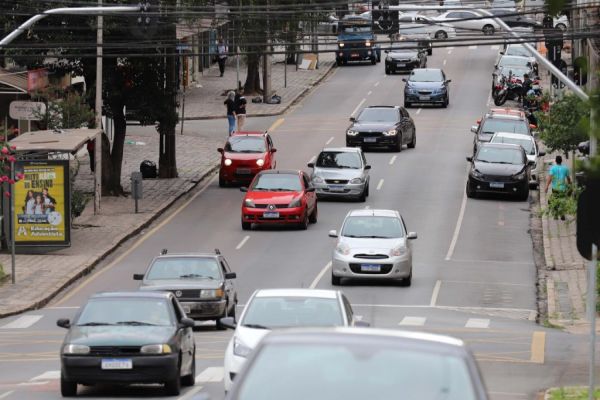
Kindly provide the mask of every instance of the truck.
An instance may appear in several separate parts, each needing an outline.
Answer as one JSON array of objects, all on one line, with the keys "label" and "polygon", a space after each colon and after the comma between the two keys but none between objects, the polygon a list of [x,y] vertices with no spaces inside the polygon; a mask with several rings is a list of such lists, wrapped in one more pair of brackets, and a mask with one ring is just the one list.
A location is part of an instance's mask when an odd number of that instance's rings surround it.
[{"label": "truck", "polygon": [[373,65],[381,61],[381,50],[379,45],[376,41],[376,36],[373,31],[371,19],[355,15],[351,16],[345,16],[338,24],[338,28],[336,58],[337,65],[344,65],[349,62],[358,61],[370,61]]}]

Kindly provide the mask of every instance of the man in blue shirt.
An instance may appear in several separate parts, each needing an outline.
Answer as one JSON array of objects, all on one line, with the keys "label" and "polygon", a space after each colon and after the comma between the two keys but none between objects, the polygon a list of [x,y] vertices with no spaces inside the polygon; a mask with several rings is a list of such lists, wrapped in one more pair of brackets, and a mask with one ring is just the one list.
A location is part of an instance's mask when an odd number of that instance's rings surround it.
[{"label": "man in blue shirt", "polygon": [[[563,165],[562,164],[562,157],[558,154],[555,159],[555,164],[549,170],[546,182],[545,192],[547,193],[551,184],[552,186],[552,196],[565,196],[568,187],[571,183],[569,168]],[[565,219],[565,215],[561,215],[561,220]]]}]

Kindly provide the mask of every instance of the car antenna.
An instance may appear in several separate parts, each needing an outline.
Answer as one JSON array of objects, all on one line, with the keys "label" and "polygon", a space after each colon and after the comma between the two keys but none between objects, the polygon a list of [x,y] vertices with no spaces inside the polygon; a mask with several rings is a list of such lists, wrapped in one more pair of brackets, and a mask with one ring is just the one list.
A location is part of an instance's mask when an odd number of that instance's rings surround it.
[{"label": "car antenna", "polygon": [[221,255],[221,253],[219,249],[217,248],[215,248],[215,254],[220,255]]},{"label": "car antenna", "polygon": [[162,255],[166,255],[168,252],[169,251],[165,248],[161,250],[160,254]]}]

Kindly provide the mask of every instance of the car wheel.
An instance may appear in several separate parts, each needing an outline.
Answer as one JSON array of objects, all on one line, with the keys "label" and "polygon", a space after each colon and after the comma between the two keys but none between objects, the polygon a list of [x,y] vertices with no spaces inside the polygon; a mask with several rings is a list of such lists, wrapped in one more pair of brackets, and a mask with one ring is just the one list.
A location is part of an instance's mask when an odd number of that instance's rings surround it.
[{"label": "car wheel", "polygon": [[445,98],[444,101],[441,106],[443,108],[447,108],[447,107],[449,103],[448,98]]},{"label": "car wheel", "polygon": [[309,222],[313,224],[317,223],[318,215],[318,206],[316,203],[313,211],[310,215],[309,218]]},{"label": "car wheel", "polygon": [[365,187],[359,196],[358,199],[359,202],[365,202],[366,200],[367,194],[368,196],[367,190],[368,192],[368,186],[365,186]]},{"label": "car wheel", "polygon": [[433,52],[433,49],[432,48],[428,48],[427,53],[427,54],[431,56]]},{"label": "car wheel", "polygon": [[400,133],[397,138],[397,142],[393,147],[393,149],[397,152],[401,152],[402,150],[403,145],[402,140],[402,136]]},{"label": "car wheel", "polygon": [[196,370],[196,366],[195,357],[196,351],[195,346],[192,355],[192,365],[190,370],[190,374],[187,375],[182,378],[182,382],[181,382],[183,386],[194,386],[195,384]]},{"label": "car wheel", "polygon": [[381,56],[379,52],[377,55],[377,63],[380,63],[381,61]]},{"label": "car wheel", "polygon": [[407,147],[413,149],[416,147],[416,130],[415,130],[412,137],[411,142],[408,143]]},{"label": "car wheel", "polygon": [[370,187],[369,183],[368,182],[366,189],[366,197],[368,197],[370,193],[369,189]]},{"label": "car wheel", "polygon": [[78,383],[65,380],[61,374],[60,383],[61,391],[61,395],[64,397],[73,397],[77,395],[77,384]]},{"label": "car wheel", "polygon": [[519,200],[523,201],[527,201],[529,198],[529,190],[528,188],[524,190],[523,189],[523,193],[522,191],[519,196]]},{"label": "car wheel", "polygon": [[447,39],[448,36],[446,32],[442,30],[435,32],[435,38],[438,39]]},{"label": "car wheel", "polygon": [[483,26],[482,31],[485,35],[493,35],[495,31],[495,28],[491,25],[488,24],[488,25]]},{"label": "car wheel", "polygon": [[334,276],[332,272],[331,279],[331,284],[334,286],[341,286],[341,277]]},{"label": "car wheel", "polygon": [[565,31],[567,29],[566,25],[562,23],[558,23],[555,27],[563,31]]},{"label": "car wheel", "polygon": [[251,229],[251,225],[253,225],[249,222],[246,222],[242,220],[241,225],[242,226],[242,230],[249,230]]},{"label": "car wheel", "polygon": [[371,59],[371,64],[374,65],[377,63],[377,59],[374,57],[372,58]]},{"label": "car wheel", "polygon": [[218,181],[219,187],[226,187],[227,185],[227,183],[221,175],[219,175],[219,179]]},{"label": "car wheel", "polygon": [[168,395],[171,396],[179,396],[179,395],[181,391],[181,356],[180,354],[177,370],[177,374],[176,378],[172,380],[165,383],[165,389]]},{"label": "car wheel", "polygon": [[401,285],[406,287],[410,287],[412,283],[412,266],[411,269],[409,276],[401,281]]},{"label": "car wheel", "polygon": [[472,186],[467,181],[466,188],[466,196],[469,198],[476,198],[476,191],[470,187]]},{"label": "car wheel", "polygon": [[337,59],[336,62],[337,66],[341,66],[343,65],[343,61],[341,59]]},{"label": "car wheel", "polygon": [[404,108],[410,108],[412,107],[412,103],[405,101],[404,102]]},{"label": "car wheel", "polygon": [[385,73],[386,75],[390,75],[391,71],[390,71],[389,67],[386,66],[385,69]]},{"label": "car wheel", "polygon": [[303,222],[300,224],[300,228],[303,230],[307,230],[309,225],[309,217],[308,210],[306,210]]}]

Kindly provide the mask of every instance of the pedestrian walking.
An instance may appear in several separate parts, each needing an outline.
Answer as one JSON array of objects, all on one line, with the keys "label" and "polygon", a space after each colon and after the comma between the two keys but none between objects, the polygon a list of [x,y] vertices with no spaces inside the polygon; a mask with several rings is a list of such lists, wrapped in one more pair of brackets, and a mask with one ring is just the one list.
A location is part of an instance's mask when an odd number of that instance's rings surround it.
[{"label": "pedestrian walking", "polygon": [[242,131],[245,123],[246,117],[246,108],[247,102],[245,97],[241,95],[240,91],[238,90],[235,97],[236,108],[237,124],[237,132]]},{"label": "pedestrian walking", "polygon": [[[552,189],[551,197],[564,197],[568,194],[567,192],[571,183],[570,172],[567,166],[562,165],[562,157],[558,154],[555,159],[555,163],[549,170],[546,182],[545,192],[547,193],[551,185]],[[560,215],[561,220],[565,220],[564,214]]]},{"label": "pedestrian walking", "polygon": [[86,146],[88,153],[90,161],[90,169],[93,174],[95,170],[95,140],[88,140]]},{"label": "pedestrian walking", "polygon": [[231,135],[236,129],[236,112],[235,91],[229,91],[227,95],[227,99],[223,102],[226,106],[227,110],[227,116],[229,127],[228,135]]},{"label": "pedestrian walking", "polygon": [[227,59],[228,47],[225,43],[222,37],[220,37],[218,41],[217,51],[218,53],[218,62],[220,73],[220,77],[223,77],[225,69],[225,63]]}]

